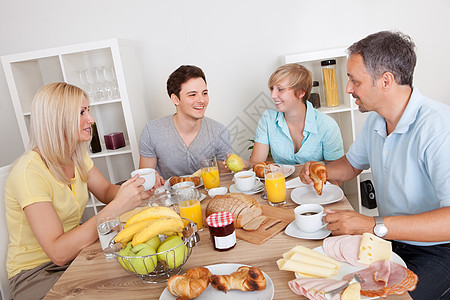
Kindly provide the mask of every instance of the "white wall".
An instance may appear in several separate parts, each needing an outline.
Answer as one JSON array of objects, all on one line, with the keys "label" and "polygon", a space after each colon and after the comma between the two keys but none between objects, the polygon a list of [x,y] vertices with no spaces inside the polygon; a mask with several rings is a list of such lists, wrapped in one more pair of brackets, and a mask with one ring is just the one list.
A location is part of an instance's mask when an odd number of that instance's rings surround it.
[{"label": "white wall", "polygon": [[[206,72],[211,101],[206,114],[228,126],[239,118],[252,132],[257,124],[243,111],[255,101],[268,101],[267,79],[276,67],[281,64],[280,55],[347,46],[371,33],[382,30],[399,30],[410,35],[417,45],[418,61],[414,82],[425,95],[450,104],[448,93],[450,61],[450,23],[449,19],[450,1],[446,0],[421,1],[417,0],[383,0],[373,1],[351,0],[230,0],[226,1],[204,0],[84,0],[72,1],[50,0],[33,1],[21,0],[0,0],[0,55],[16,53],[116,37],[134,40],[144,82],[148,117],[154,119],[173,112],[174,108],[165,91],[165,85],[168,75],[181,64],[196,64]],[[3,145],[0,157],[0,166],[10,163],[21,154],[23,150],[4,75],[0,70],[0,139]],[[234,141],[233,147],[242,148],[238,141]]]}]

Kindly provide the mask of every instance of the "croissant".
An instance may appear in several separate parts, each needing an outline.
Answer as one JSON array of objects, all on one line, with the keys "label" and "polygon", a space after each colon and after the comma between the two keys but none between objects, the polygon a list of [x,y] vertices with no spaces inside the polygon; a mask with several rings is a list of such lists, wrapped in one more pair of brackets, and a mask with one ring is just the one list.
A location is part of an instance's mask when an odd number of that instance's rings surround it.
[{"label": "croissant", "polygon": [[194,182],[195,186],[198,186],[200,183],[200,177],[196,176],[181,177],[177,176],[174,176],[169,179],[169,182],[171,186],[172,186],[176,184],[181,182],[190,181]]},{"label": "croissant", "polygon": [[266,281],[264,276],[261,270],[257,268],[253,267],[242,266],[236,271],[229,275],[212,275],[211,280],[211,284],[215,289],[226,292],[233,289],[244,291],[255,291],[264,290],[266,287]]},{"label": "croissant", "polygon": [[170,277],[167,282],[168,289],[171,294],[178,297],[186,299],[192,299],[198,297],[209,285],[212,274],[207,268],[203,267],[199,267],[197,268],[192,268],[187,271],[185,275],[175,275]]},{"label": "croissant", "polygon": [[253,166],[253,170],[255,173],[257,177],[264,178],[264,168],[267,164],[268,165],[273,163],[269,161],[263,161],[258,163]]},{"label": "croissant", "polygon": [[327,181],[327,174],[326,167],[322,164],[318,162],[316,162],[311,164],[309,168],[310,174],[311,179],[314,181],[314,188],[319,196],[320,194],[321,196],[323,188],[323,184]]}]

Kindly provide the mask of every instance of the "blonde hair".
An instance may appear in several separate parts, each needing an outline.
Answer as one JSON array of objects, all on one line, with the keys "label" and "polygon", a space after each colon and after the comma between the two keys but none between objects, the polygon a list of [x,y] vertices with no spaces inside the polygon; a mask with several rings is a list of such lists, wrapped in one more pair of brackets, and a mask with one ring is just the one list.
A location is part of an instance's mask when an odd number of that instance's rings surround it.
[{"label": "blonde hair", "polygon": [[302,91],[305,93],[302,100],[305,104],[309,98],[312,87],[312,74],[310,70],[303,66],[298,64],[287,64],[277,68],[274,72],[269,79],[268,84],[270,90],[272,90],[274,85],[275,85],[286,78],[289,78],[289,85],[285,88],[293,88],[296,96],[298,96]]},{"label": "blonde hair", "polygon": [[84,161],[87,151],[87,142],[79,142],[80,132],[80,117],[82,98],[84,96],[88,100],[87,94],[77,87],[63,82],[59,82],[46,85],[39,89],[34,98],[32,103],[30,137],[30,143],[28,147],[29,152],[37,147],[43,160],[55,178],[65,184],[71,184],[71,179],[64,173],[63,166],[74,164],[78,171],[82,180],[87,182],[88,176],[88,171]]}]

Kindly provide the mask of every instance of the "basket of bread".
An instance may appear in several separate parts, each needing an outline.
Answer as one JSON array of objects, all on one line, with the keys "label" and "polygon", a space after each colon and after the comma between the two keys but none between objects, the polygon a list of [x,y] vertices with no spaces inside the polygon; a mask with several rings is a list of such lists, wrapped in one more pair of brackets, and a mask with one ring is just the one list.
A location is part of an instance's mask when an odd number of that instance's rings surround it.
[{"label": "basket of bread", "polygon": [[154,283],[167,281],[170,276],[180,273],[183,265],[185,264],[192,252],[192,249],[199,240],[196,224],[188,219],[182,218],[173,210],[167,207],[151,207],[142,210],[129,218],[122,229],[111,242],[111,246],[114,251],[115,257],[125,271],[139,277],[144,281]]}]

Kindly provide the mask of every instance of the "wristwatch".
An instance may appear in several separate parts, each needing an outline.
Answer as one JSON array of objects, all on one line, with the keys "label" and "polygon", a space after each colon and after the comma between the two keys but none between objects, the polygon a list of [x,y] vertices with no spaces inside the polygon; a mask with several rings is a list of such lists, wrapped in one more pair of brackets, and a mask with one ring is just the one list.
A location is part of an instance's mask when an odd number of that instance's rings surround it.
[{"label": "wristwatch", "polygon": [[373,230],[375,235],[381,238],[383,238],[387,235],[388,231],[388,230],[384,223],[383,219],[384,218],[380,216],[376,216],[374,217],[376,225]]}]

